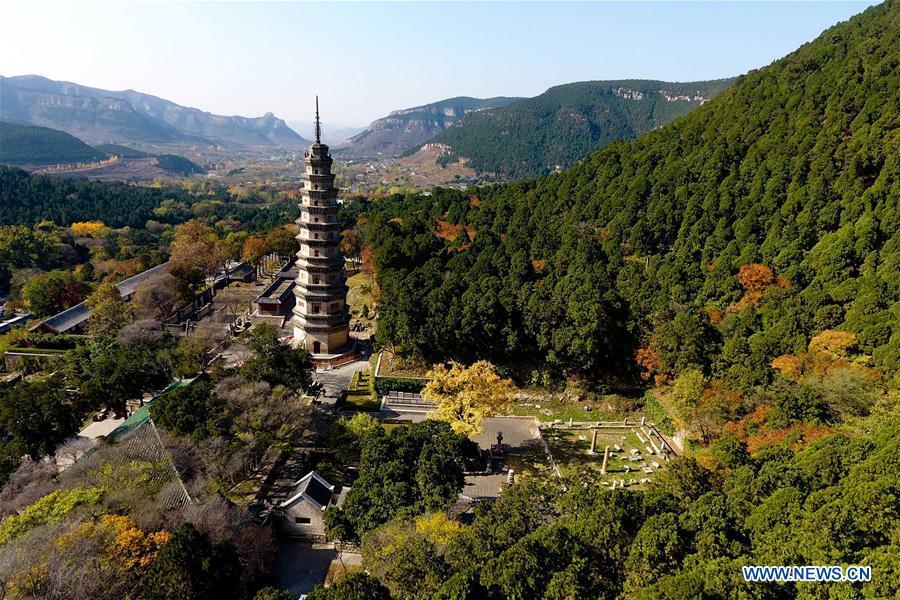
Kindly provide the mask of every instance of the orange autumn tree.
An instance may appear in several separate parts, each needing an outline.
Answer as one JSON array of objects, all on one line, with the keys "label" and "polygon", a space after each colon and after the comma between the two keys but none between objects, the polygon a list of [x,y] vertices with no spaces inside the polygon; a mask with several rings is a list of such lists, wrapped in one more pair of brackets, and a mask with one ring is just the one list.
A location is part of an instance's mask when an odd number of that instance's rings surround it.
[{"label": "orange autumn tree", "polygon": [[169,533],[165,531],[147,533],[135,526],[133,522],[127,517],[107,515],[102,518],[101,522],[112,528],[115,533],[114,541],[109,550],[111,557],[126,569],[136,569],[141,571],[150,565],[161,547],[169,540]]},{"label": "orange autumn tree", "polygon": [[175,236],[170,247],[170,272],[178,281],[181,295],[187,297],[203,288],[207,276],[213,274],[220,261],[221,256],[219,239],[215,231],[207,225],[197,220],[192,220],[176,227]]},{"label": "orange autumn tree", "polygon": [[803,375],[803,366],[799,358],[793,355],[788,354],[784,354],[775,358],[771,361],[770,365],[784,376],[790,379],[797,380]]},{"label": "orange autumn tree", "polygon": [[654,351],[649,348],[639,348],[636,352],[635,357],[635,361],[640,369],[640,376],[644,381],[648,381],[655,374],[660,362],[659,356]]},{"label": "orange autumn tree", "polygon": [[255,236],[250,237],[244,242],[241,254],[241,259],[244,261],[255,264],[260,260],[267,250],[267,246],[265,241],[262,237]]},{"label": "orange autumn tree", "polygon": [[170,534],[165,530],[147,533],[136,526],[132,519],[126,516],[105,514],[99,520],[82,523],[59,538],[55,543],[59,549],[77,548],[81,540],[94,540],[104,548],[105,559],[119,570],[139,574],[152,563],[161,547],[168,541]]},{"label": "orange autumn tree", "polygon": [[739,268],[738,280],[742,287],[748,292],[762,292],[775,283],[776,279],[774,274],[770,267],[760,263],[755,263],[751,264],[743,265]]},{"label": "orange autumn tree", "polygon": [[845,357],[858,347],[858,339],[856,335],[850,332],[846,332],[833,330],[826,330],[814,337],[810,340],[809,347],[810,352],[822,352],[836,356]]}]

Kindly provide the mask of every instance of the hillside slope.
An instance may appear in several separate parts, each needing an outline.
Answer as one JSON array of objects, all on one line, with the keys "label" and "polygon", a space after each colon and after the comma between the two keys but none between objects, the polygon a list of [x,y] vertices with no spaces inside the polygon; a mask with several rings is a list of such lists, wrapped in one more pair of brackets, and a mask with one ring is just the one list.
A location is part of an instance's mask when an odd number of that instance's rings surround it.
[{"label": "hillside slope", "polygon": [[421,106],[394,111],[387,116],[375,121],[364,131],[353,137],[339,149],[343,155],[350,157],[389,157],[398,155],[426,141],[457,121],[463,116],[471,112],[504,106],[519,99],[503,97],[483,99],[467,97],[457,97]]},{"label": "hillside slope", "polygon": [[0,122],[0,164],[19,165],[48,165],[62,163],[92,162],[108,158],[105,153],[86,144],[75,137],[64,132],[52,129],[4,122]]},{"label": "hillside slope", "polygon": [[9,78],[0,76],[0,96],[4,97],[0,109],[0,119],[60,129],[91,143],[142,143],[163,144],[194,143],[244,147],[265,146],[300,147],[309,143],[271,113],[255,118],[216,115],[176,104],[170,101],[132,90],[110,91],[30,75]]},{"label": "hillside slope", "polygon": [[504,180],[540,175],[568,166],[615,140],[631,139],[674,120],[706,102],[732,83],[733,79],[684,83],[638,80],[580,82],[557,86],[536,97],[522,100],[501,108],[482,111],[468,115],[427,142],[447,146],[445,162],[464,157],[477,172],[495,174]]},{"label": "hillside slope", "polygon": [[[743,390],[772,379],[771,360],[806,348],[812,337],[833,329],[851,334],[867,363],[890,374],[900,368],[900,18],[900,4],[888,1],[832,28],[788,56],[748,75],[692,113],[630,142],[615,142],[567,171],[539,179],[473,190],[468,196],[441,190],[429,197],[411,196],[377,205],[368,221],[381,292],[378,340],[433,359],[487,357],[508,363],[514,359],[542,363],[557,372],[579,372],[593,377],[636,370],[634,351],[647,344],[658,349],[661,370],[673,375],[691,363]],[[438,220],[464,226],[452,242],[437,237]]]}]

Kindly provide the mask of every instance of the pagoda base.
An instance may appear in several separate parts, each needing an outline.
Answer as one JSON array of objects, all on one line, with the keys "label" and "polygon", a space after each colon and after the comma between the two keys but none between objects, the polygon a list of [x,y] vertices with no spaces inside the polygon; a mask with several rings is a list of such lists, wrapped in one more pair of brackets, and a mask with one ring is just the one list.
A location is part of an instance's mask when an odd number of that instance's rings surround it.
[{"label": "pagoda base", "polygon": [[353,361],[357,359],[359,355],[359,348],[356,340],[351,339],[349,344],[340,352],[332,354],[312,354],[311,359],[314,367],[318,369],[325,368],[333,368]]},{"label": "pagoda base", "polygon": [[294,324],[294,346],[306,349],[311,355],[316,356],[320,355],[327,356],[345,353],[350,341],[349,334],[349,328],[345,327],[332,330],[318,331],[308,331]]}]

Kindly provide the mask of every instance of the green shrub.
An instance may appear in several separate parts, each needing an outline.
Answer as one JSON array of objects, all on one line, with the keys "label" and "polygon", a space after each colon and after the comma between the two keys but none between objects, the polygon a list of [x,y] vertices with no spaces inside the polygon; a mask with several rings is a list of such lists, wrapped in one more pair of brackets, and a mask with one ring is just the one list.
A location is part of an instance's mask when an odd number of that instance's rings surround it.
[{"label": "green shrub", "polygon": [[69,490],[53,492],[43,497],[24,509],[21,513],[12,515],[0,522],[0,545],[4,544],[21,534],[36,527],[49,523],[60,521],[79,505],[96,503],[100,500],[104,492],[103,488],[76,488]]},{"label": "green shrub", "polygon": [[345,390],[340,393],[337,404],[346,410],[353,410],[369,412],[380,410],[380,400],[368,392],[360,393],[356,393]]},{"label": "green shrub", "polygon": [[643,410],[649,421],[653,422],[659,430],[668,435],[674,435],[675,429],[672,421],[665,409],[652,395],[648,393],[643,398]]},{"label": "green shrub", "polygon": [[52,348],[37,348],[17,346],[12,346],[7,349],[8,352],[26,354],[44,355],[47,354],[57,354],[62,355],[66,354],[69,350]]},{"label": "green shrub", "polygon": [[377,377],[374,382],[375,391],[379,397],[385,395],[390,391],[419,392],[424,388],[428,380],[424,378],[386,377]]}]

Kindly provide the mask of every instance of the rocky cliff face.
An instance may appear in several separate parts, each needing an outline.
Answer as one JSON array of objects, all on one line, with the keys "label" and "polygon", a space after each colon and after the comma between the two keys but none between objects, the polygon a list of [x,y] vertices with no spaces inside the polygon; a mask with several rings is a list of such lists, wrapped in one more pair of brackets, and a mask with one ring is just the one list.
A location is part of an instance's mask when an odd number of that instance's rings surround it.
[{"label": "rocky cliff face", "polygon": [[390,157],[399,155],[435,136],[470,112],[505,106],[518,99],[503,97],[481,99],[466,97],[458,97],[426,105],[393,111],[387,116],[373,122],[366,130],[350,139],[340,148],[344,155],[354,157]]},{"label": "rocky cliff face", "polygon": [[284,121],[269,113],[261,117],[222,116],[179,105],[164,99],[132,90],[111,91],[51,80],[36,75],[8,78],[0,77],[0,119],[10,121],[59,129],[92,143],[138,143],[161,144],[199,143],[239,148],[254,147],[301,147],[309,143],[288,127]]}]

